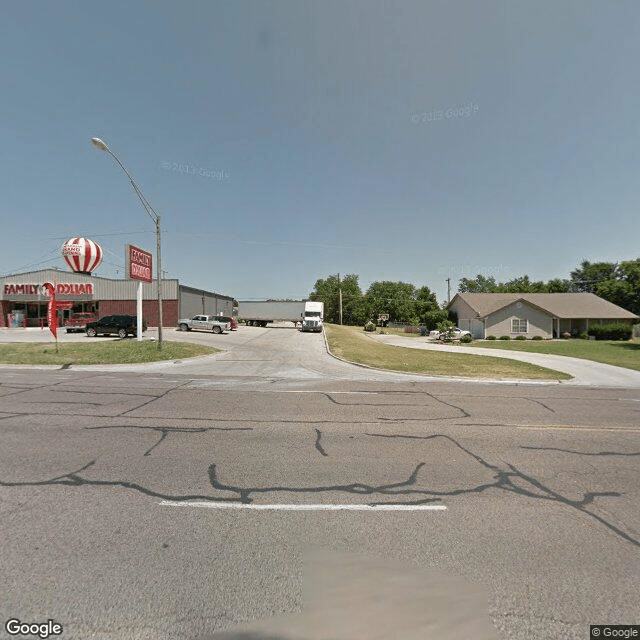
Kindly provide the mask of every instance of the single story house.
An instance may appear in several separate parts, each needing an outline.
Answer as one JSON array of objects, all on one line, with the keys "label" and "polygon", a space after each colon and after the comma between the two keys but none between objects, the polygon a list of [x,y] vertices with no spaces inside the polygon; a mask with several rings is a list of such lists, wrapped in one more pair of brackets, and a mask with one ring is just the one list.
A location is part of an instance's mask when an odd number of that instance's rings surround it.
[{"label": "single story house", "polygon": [[461,329],[470,331],[475,339],[483,339],[490,335],[498,336],[507,335],[513,338],[520,335],[530,338],[537,336],[548,338],[560,337],[565,332],[588,332],[590,324],[624,321],[631,324],[638,321],[638,316],[591,293],[457,293],[446,308],[456,313],[458,318],[458,325]]}]

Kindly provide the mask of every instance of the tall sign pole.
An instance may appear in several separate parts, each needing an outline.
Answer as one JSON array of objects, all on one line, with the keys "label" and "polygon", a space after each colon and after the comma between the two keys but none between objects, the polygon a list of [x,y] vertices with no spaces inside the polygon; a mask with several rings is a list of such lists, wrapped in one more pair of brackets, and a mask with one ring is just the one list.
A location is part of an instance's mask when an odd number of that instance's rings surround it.
[{"label": "tall sign pole", "polygon": [[160,216],[156,215],[155,223],[156,223],[157,258],[157,277],[158,289],[157,293],[158,307],[158,347],[162,349],[163,337],[162,330],[163,326],[162,301],[162,280],[161,257],[161,237]]},{"label": "tall sign pole", "polygon": [[341,326],[343,323],[342,302],[342,292],[340,274],[338,273],[339,295],[339,322]]},{"label": "tall sign pole", "polygon": [[[142,342],[142,331],[143,319],[142,315],[143,286],[143,282],[152,283],[153,278],[152,273],[152,254],[132,245],[127,244],[125,250],[126,272],[127,278],[138,281],[137,294],[137,340]],[[159,331],[162,323],[160,314]],[[161,311],[161,303],[159,303],[159,308]]]}]

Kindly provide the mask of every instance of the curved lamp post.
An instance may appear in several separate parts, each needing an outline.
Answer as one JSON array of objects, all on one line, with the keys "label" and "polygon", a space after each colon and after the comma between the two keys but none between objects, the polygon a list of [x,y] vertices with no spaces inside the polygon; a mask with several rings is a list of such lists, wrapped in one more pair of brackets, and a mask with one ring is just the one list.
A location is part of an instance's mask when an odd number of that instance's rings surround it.
[{"label": "curved lamp post", "polygon": [[163,338],[162,337],[162,298],[161,287],[162,289],[161,248],[160,217],[146,199],[132,177],[115,154],[111,151],[106,143],[99,138],[91,138],[91,141],[96,148],[109,154],[118,164],[127,176],[144,209],[154,222],[156,226],[157,256],[156,260],[157,266],[157,284],[158,316],[158,349],[162,349]]}]

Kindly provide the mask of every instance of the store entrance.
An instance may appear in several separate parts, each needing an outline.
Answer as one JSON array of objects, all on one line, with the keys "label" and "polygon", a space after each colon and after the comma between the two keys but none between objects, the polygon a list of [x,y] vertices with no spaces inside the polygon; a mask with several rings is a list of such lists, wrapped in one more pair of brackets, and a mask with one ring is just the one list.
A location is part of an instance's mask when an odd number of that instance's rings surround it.
[{"label": "store entrance", "polygon": [[[47,319],[47,311],[48,307],[47,303],[26,303],[14,302],[7,317],[7,326],[14,327],[38,327],[42,328],[48,326]],[[71,309],[61,310],[58,311],[58,326],[63,326],[65,320],[75,313],[85,312],[99,314],[99,303],[95,301],[88,302],[77,302]]]}]

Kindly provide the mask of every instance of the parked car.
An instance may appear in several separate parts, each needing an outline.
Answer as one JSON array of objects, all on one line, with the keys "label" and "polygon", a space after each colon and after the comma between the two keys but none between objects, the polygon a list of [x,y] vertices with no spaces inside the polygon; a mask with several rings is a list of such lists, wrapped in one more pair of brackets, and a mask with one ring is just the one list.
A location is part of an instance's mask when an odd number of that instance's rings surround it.
[{"label": "parked car", "polygon": [[236,318],[228,316],[216,316],[222,321],[229,322],[230,326],[230,330],[236,330],[238,326],[238,322],[237,322]]},{"label": "parked car", "polygon": [[182,331],[201,330],[210,331],[219,334],[230,329],[230,323],[225,320],[223,320],[221,316],[211,315],[197,315],[190,319],[182,319],[178,320],[178,329]]},{"label": "parked car", "polygon": [[[101,334],[105,335],[116,334],[121,338],[126,338],[128,334],[137,335],[137,319],[136,315],[127,315],[122,314],[118,315],[113,315],[105,316],[96,321],[86,323],[86,334],[90,337],[94,337]],[[147,322],[143,317],[142,331],[147,331]]]},{"label": "parked car", "polygon": [[73,314],[67,319],[64,322],[64,326],[67,332],[85,331],[87,323],[95,321],[98,319],[97,314],[89,312],[79,312]]},{"label": "parked car", "polygon": [[[450,335],[450,339],[454,340],[458,340],[465,336],[473,337],[469,331],[465,330],[455,327]],[[446,336],[437,329],[433,330],[429,333],[429,338],[436,339],[440,339]]]}]

